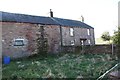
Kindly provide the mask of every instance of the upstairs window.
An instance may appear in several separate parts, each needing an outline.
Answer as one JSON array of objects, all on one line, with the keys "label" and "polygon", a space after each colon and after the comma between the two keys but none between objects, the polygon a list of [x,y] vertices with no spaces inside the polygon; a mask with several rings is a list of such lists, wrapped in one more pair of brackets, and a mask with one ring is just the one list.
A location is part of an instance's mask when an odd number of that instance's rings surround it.
[{"label": "upstairs window", "polygon": [[24,46],[25,45],[24,40],[25,39],[14,39],[14,46]]},{"label": "upstairs window", "polygon": [[87,29],[87,34],[90,35],[90,29]]},{"label": "upstairs window", "polygon": [[70,36],[74,36],[74,29],[72,28],[70,28]]}]

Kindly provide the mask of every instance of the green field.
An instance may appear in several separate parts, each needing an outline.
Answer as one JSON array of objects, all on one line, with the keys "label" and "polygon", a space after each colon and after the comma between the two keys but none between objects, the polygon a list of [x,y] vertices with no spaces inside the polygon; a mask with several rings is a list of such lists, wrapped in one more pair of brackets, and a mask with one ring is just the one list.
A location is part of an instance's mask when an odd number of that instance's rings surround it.
[{"label": "green field", "polygon": [[96,44],[111,44],[112,42],[112,40],[108,41],[104,41],[100,38],[96,38],[95,40]]},{"label": "green field", "polygon": [[89,54],[73,54],[69,53],[71,54],[58,55],[54,56],[53,55],[49,55],[46,57],[36,56],[22,59],[16,60],[12,60],[10,64],[7,65],[3,64],[2,70],[3,78],[15,79],[17,78],[21,79],[26,78],[45,78],[90,78],[95,79],[97,78],[108,70],[112,67],[117,63],[117,57],[114,56],[109,54],[95,54],[97,55]]}]

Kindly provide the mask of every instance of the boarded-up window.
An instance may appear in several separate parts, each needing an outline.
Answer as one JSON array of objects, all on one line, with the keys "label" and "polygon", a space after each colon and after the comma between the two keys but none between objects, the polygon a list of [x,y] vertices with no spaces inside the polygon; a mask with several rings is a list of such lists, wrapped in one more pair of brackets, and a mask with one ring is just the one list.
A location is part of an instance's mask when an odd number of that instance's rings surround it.
[{"label": "boarded-up window", "polygon": [[74,29],[72,28],[70,28],[70,36],[74,36]]}]

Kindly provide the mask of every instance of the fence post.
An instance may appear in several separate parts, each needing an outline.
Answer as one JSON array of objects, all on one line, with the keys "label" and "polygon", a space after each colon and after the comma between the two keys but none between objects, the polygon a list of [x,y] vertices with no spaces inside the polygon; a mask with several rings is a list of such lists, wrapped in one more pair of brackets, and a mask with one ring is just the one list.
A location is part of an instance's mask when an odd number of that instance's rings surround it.
[{"label": "fence post", "polygon": [[114,53],[114,46],[112,42],[112,56]]}]

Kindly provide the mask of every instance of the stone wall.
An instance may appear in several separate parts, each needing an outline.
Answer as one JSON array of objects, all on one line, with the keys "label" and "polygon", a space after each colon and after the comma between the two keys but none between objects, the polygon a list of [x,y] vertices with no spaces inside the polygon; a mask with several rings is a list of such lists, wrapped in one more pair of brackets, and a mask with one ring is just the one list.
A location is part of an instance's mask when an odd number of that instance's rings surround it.
[{"label": "stone wall", "polygon": [[95,38],[94,29],[90,29],[90,36],[91,44],[94,45],[95,45]]},{"label": "stone wall", "polygon": [[[64,53],[68,52],[81,53],[85,53],[90,54],[88,53],[93,54],[97,54],[101,53],[99,54],[105,53],[112,54],[112,45],[94,45],[92,46],[89,45],[85,46],[81,47],[83,46],[64,46],[63,45],[62,50]],[[116,45],[114,45],[113,49],[113,53],[116,54],[117,54],[118,49]]]},{"label": "stone wall", "polygon": [[[60,26],[52,25],[44,25],[36,24],[24,23],[8,22],[0,22],[1,25],[2,23],[2,51],[3,49],[2,54],[4,56],[9,56],[13,58],[23,57],[25,56],[29,56],[33,54],[36,54],[37,52],[37,44],[38,44],[36,40],[37,40],[38,36],[42,35],[41,34],[41,31],[40,33],[39,29],[42,25],[43,26],[44,38],[46,38],[48,42],[48,53],[56,53],[60,52],[61,41],[60,40]],[[14,39],[19,39],[17,38],[21,39],[25,39],[26,43],[24,46],[16,46],[12,45],[14,44]]]},{"label": "stone wall", "polygon": [[[69,49],[66,49],[68,48],[62,50],[61,45],[62,44],[64,43],[63,47],[64,46],[69,46],[71,40],[75,40],[75,46],[80,46],[80,40],[81,38],[85,38],[91,40],[91,44],[94,44],[94,29],[90,29],[90,35],[87,34],[87,28],[74,27],[74,36],[70,36],[70,30],[69,32],[70,27],[61,26],[53,25],[44,25],[36,24],[24,23],[8,22],[0,22],[1,25],[2,23],[2,55],[5,56],[9,56],[15,58],[27,56],[29,56],[33,54],[36,54],[37,52],[37,44],[38,44],[36,40],[37,40],[39,35],[41,35],[42,32],[44,33],[44,38],[47,39],[48,45],[48,53],[58,53],[65,50],[70,50],[74,51],[74,49],[73,47]],[[23,46],[14,46],[14,40],[19,38],[20,39],[24,39],[25,41],[25,45]],[[39,30],[42,25],[43,27],[43,32],[39,31]],[[88,41],[86,41],[86,44],[88,44]],[[62,35],[62,39],[61,37]],[[76,48],[75,50],[77,50]]]},{"label": "stone wall", "polygon": [[[85,44],[85,45],[89,45],[88,40],[90,40],[92,46],[93,45],[95,44],[94,33],[94,29],[90,29],[90,35],[88,35],[87,28],[73,27],[62,27],[62,38],[63,46],[70,46],[71,45],[71,41],[74,40],[75,42],[75,46],[80,46],[81,45],[80,40],[81,39],[86,39]],[[74,33],[73,31],[74,35],[72,36],[70,36],[70,28],[73,28],[74,29]]]},{"label": "stone wall", "polygon": [[60,32],[60,26],[52,25],[45,25],[44,30],[45,30],[45,34],[48,40],[48,52],[51,53],[59,53],[61,48],[60,49],[61,45],[61,42],[60,37],[61,39]]},{"label": "stone wall", "polygon": [[[100,53],[107,53],[111,54],[112,52],[112,45],[96,45],[94,46],[86,46],[85,49],[86,53],[95,53],[93,54]],[[117,53],[117,46],[114,45],[113,48],[113,53]]]},{"label": "stone wall", "polygon": [[[8,22],[2,22],[2,55],[5,56],[9,56],[15,58],[19,57],[28,56],[34,54],[34,52],[36,48],[35,44],[36,40],[37,29],[37,25],[33,24],[26,23],[22,23]],[[26,41],[26,45],[22,46],[15,46],[13,45],[14,39],[19,39],[17,38],[21,39],[25,39]]]}]

